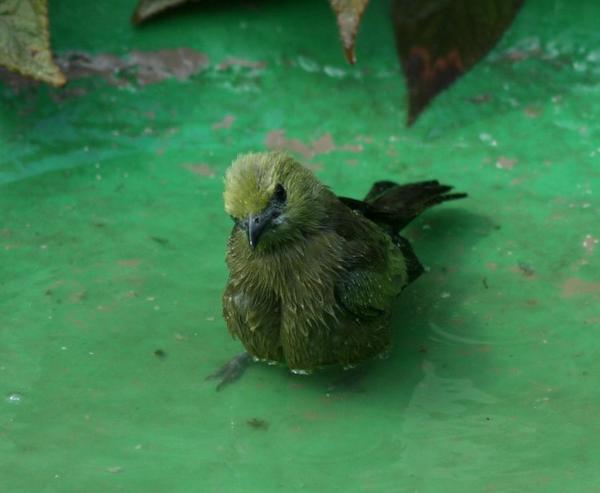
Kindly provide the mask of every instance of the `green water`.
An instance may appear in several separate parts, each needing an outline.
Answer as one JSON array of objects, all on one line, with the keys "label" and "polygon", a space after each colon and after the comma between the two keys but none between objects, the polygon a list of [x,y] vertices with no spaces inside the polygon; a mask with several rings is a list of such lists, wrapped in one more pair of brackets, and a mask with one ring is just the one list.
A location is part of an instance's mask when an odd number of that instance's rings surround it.
[{"label": "green water", "polygon": [[[345,65],[332,18],[325,2],[267,2],[255,8],[244,6],[186,10],[134,31],[127,22],[133,2],[51,2],[52,37],[58,54],[75,51],[118,54],[188,46],[209,56],[204,70],[185,81],[172,79],[144,86],[132,82],[117,86],[97,77],[73,81],[67,90],[0,87],[0,489],[4,492],[273,492],[277,491],[420,492],[594,492],[600,489],[599,297],[600,7],[592,0],[577,2],[530,0],[498,47],[465,78],[437,99],[412,129],[405,129],[405,91],[395,55],[387,3],[371,2],[359,36],[356,68]],[[336,373],[292,377],[282,368],[255,365],[240,382],[219,393],[203,378],[242,348],[227,334],[219,303],[227,272],[222,258],[231,222],[222,209],[222,173],[238,153],[270,147],[287,147],[339,194],[361,197],[375,180],[413,181],[436,178],[471,194],[469,199],[434,209],[410,226],[408,235],[429,272],[401,295],[395,319],[395,347],[388,360],[371,363],[359,381],[330,390]]]}]

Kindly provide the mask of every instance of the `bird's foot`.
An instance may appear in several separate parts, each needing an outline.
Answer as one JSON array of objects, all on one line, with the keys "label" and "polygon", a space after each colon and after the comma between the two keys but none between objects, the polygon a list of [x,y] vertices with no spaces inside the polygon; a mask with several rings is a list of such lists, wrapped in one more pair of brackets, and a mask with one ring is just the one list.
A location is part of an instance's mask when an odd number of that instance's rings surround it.
[{"label": "bird's foot", "polygon": [[252,359],[249,353],[243,352],[233,358],[215,372],[207,376],[205,380],[211,380],[215,379],[220,380],[215,390],[219,391],[222,390],[225,386],[239,379],[244,373]]}]

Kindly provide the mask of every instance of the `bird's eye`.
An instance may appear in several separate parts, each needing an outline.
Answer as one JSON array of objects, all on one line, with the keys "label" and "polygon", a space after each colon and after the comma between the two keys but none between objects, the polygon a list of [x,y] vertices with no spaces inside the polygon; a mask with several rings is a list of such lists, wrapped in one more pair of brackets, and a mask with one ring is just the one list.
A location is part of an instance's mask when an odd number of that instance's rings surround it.
[{"label": "bird's eye", "polygon": [[275,188],[274,197],[276,201],[282,203],[286,201],[287,195],[285,188],[280,184],[277,184]]}]

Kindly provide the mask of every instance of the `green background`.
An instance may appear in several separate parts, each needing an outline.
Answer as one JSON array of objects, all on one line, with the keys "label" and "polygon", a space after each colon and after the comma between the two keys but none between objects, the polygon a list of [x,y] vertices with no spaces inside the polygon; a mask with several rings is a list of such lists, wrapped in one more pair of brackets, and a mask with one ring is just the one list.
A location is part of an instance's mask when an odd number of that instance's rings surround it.
[{"label": "green background", "polygon": [[[412,129],[405,128],[405,89],[396,58],[388,2],[371,2],[361,27],[355,68],[345,65],[332,13],[324,1],[276,1],[185,9],[136,30],[128,22],[134,2],[69,2],[51,2],[52,39],[56,52],[127,53],[188,46],[209,56],[208,66],[187,80],[115,86],[96,76],[73,81],[67,89],[0,87],[0,489],[4,492],[258,492],[281,491],[524,492],[594,492],[600,489],[599,227],[600,101],[600,6],[593,0],[577,2],[530,0],[494,52],[428,108]],[[335,371],[308,377],[289,376],[283,368],[253,365],[242,380],[219,393],[203,378],[242,348],[228,336],[221,314],[220,298],[227,274],[223,259],[230,221],[222,209],[222,175],[236,154],[275,146],[289,149],[339,194],[361,197],[375,180],[411,181],[436,178],[471,194],[469,199],[436,208],[411,225],[407,234],[429,272],[400,297],[395,323],[395,349],[388,360],[371,363],[358,383],[330,390]],[[220,65],[231,57],[239,60],[228,68]]]}]

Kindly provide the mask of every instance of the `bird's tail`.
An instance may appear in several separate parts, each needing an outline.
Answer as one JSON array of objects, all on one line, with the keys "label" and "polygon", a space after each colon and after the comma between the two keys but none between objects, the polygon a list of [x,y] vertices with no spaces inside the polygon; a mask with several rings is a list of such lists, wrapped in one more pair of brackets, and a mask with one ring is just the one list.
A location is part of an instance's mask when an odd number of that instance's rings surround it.
[{"label": "bird's tail", "polygon": [[433,180],[403,185],[399,185],[390,181],[381,181],[374,184],[364,200],[369,207],[373,221],[383,223],[391,227],[395,235],[415,218],[427,209],[437,204],[466,197],[466,193],[450,193],[453,187],[441,184],[437,180]]},{"label": "bird's tail", "polygon": [[453,187],[441,184],[435,180],[402,185],[389,181],[376,182],[368,193],[363,201],[339,197],[350,208],[358,210],[368,218],[389,230],[392,236],[396,235],[409,223],[427,209],[437,204],[466,197],[466,193],[449,193]]}]

